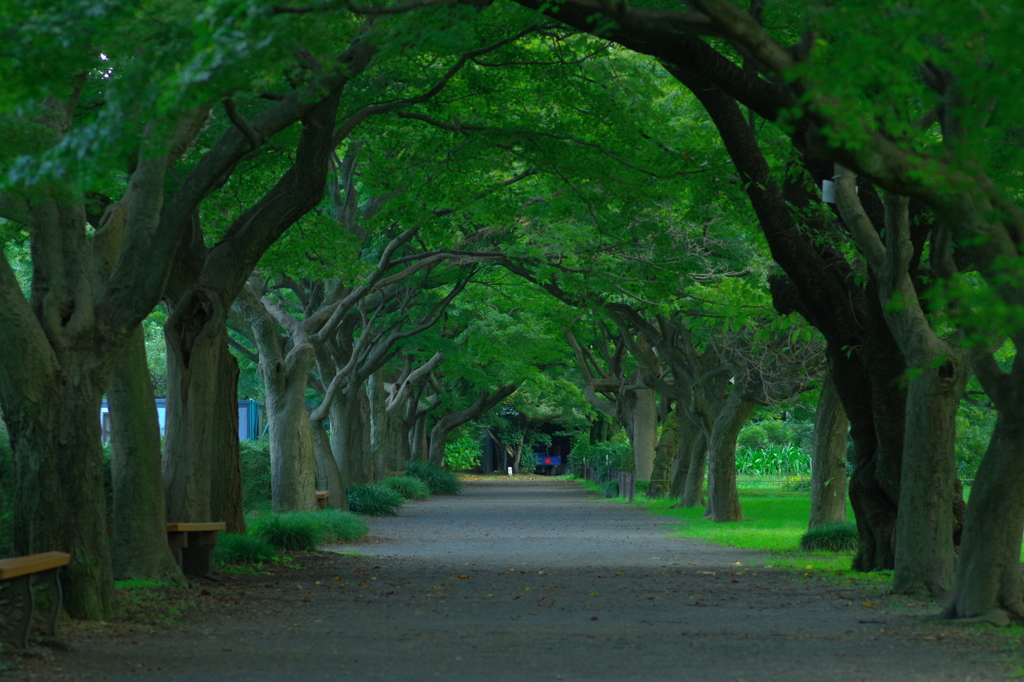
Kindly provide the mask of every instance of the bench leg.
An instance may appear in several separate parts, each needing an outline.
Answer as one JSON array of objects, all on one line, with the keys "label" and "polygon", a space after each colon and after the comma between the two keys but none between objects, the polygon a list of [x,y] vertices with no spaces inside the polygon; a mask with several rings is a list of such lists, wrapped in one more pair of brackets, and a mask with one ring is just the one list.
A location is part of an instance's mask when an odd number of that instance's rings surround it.
[{"label": "bench leg", "polygon": [[56,635],[56,624],[62,608],[62,588],[58,574],[58,569],[53,569],[35,574],[33,582],[34,623],[45,635]]},{"label": "bench leg", "polygon": [[0,582],[0,642],[13,644],[17,648],[23,649],[27,648],[27,640],[33,616],[33,604],[31,584],[31,575],[26,575],[11,580]]}]

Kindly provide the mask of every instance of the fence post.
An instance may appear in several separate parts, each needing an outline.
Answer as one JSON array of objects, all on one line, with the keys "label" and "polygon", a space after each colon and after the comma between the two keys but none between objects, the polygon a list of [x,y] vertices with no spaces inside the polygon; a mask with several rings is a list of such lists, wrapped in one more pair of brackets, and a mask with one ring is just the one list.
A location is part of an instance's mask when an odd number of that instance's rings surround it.
[{"label": "fence post", "polygon": [[632,504],[635,500],[635,474],[627,474],[628,501]]}]

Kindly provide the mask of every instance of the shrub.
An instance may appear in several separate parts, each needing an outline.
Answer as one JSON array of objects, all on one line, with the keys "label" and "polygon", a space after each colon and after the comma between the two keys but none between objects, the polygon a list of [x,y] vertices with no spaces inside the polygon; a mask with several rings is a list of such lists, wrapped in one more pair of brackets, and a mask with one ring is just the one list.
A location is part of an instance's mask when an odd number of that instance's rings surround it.
[{"label": "shrub", "polygon": [[407,475],[414,477],[427,484],[431,494],[440,495],[454,495],[459,493],[461,489],[461,483],[453,473],[424,462],[412,461],[407,464],[406,471]]},{"label": "shrub", "polygon": [[256,535],[245,535],[225,533],[220,535],[219,542],[214,551],[215,561],[220,564],[254,563],[272,559],[277,555],[277,549],[266,540]]},{"label": "shrub", "polygon": [[320,524],[307,513],[281,513],[275,514],[261,515],[255,518],[250,533],[254,536],[262,539],[277,548],[287,550],[314,551],[322,541],[323,535],[323,530]]},{"label": "shrub", "polygon": [[395,515],[406,500],[401,494],[388,486],[377,484],[363,484],[346,488],[350,510],[356,514],[371,515]]},{"label": "shrub", "polygon": [[619,484],[617,478],[612,480],[608,480],[602,483],[601,486],[602,491],[605,498],[613,498],[619,496]]},{"label": "shrub", "polygon": [[624,433],[619,432],[610,440],[592,444],[585,441],[574,444],[569,454],[569,463],[573,470],[578,471],[585,460],[591,468],[606,474],[609,469],[631,473],[635,472],[635,458],[632,450]]},{"label": "shrub", "polygon": [[481,437],[471,429],[462,432],[457,439],[445,445],[444,463],[454,471],[465,471],[479,467],[482,454]]},{"label": "shrub", "polygon": [[268,440],[252,441],[240,441],[240,458],[244,508],[249,509],[266,507],[272,496],[269,444]]},{"label": "shrub", "polygon": [[800,546],[804,551],[825,550],[839,552],[839,551],[856,550],[858,542],[858,533],[855,523],[836,523],[822,525],[810,530],[801,537]]},{"label": "shrub", "polygon": [[380,483],[394,490],[403,496],[406,500],[424,500],[430,497],[430,489],[426,483],[417,478],[410,476],[392,476],[385,479]]},{"label": "shrub", "polygon": [[304,513],[321,527],[322,535],[321,542],[348,542],[365,536],[369,531],[366,522],[354,513],[335,509],[325,509],[327,510]]}]

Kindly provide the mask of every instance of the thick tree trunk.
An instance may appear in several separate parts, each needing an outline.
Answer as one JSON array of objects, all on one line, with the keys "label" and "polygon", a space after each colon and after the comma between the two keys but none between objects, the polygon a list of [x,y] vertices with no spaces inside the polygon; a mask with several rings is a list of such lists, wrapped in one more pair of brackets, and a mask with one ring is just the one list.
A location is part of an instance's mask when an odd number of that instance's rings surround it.
[{"label": "thick tree trunk", "polygon": [[907,399],[907,414],[898,515],[896,527],[896,549],[893,591],[911,594],[922,593],[938,598],[947,597],[952,586],[955,556],[954,533],[960,522],[956,517],[958,485],[955,451],[956,433],[956,415],[969,374],[964,354],[948,346],[951,356],[933,358],[934,362],[915,357],[914,364],[921,372],[910,383]]},{"label": "thick tree trunk", "polygon": [[626,425],[626,433],[632,446],[637,480],[650,480],[650,473],[654,466],[654,450],[657,445],[657,404],[654,398],[654,390],[647,388],[626,391],[620,395],[614,404],[621,421]]},{"label": "thick tree trunk", "polygon": [[742,521],[743,517],[736,484],[736,441],[740,431],[755,407],[755,403],[741,398],[735,388],[729,395],[716,417],[712,431],[708,448],[709,456],[709,480],[708,493],[709,503],[707,514],[716,522]]},{"label": "thick tree trunk", "polygon": [[18,405],[5,404],[4,416],[10,433],[15,462],[14,541],[17,554],[29,554],[53,550],[71,553],[71,562],[62,574],[65,593],[64,606],[71,617],[98,620],[109,618],[114,612],[114,594],[102,473],[99,413],[106,372],[100,371],[94,357],[69,356],[62,357],[60,365],[74,373],[54,373],[34,386],[21,386],[37,399],[30,409],[20,409]]},{"label": "thick tree trunk", "polygon": [[827,375],[822,386],[815,416],[811,476],[811,512],[808,526],[809,530],[821,525],[846,522],[847,469],[846,464],[849,423],[831,375]]},{"label": "thick tree trunk", "polygon": [[656,449],[656,454],[648,491],[648,497],[656,497],[666,495],[669,489],[669,477],[679,453],[679,443],[680,439],[679,426],[679,411],[677,408],[668,414],[663,424],[661,436]]},{"label": "thick tree trunk", "polygon": [[347,511],[349,508],[344,485],[341,478],[337,463],[332,455],[330,445],[330,438],[323,421],[311,422],[317,468],[318,488],[322,485],[329,492],[328,507]]},{"label": "thick tree trunk", "polygon": [[629,392],[633,394],[628,416],[631,426],[630,433],[635,461],[635,471],[637,480],[650,480],[653,468],[658,437],[657,432],[657,424],[658,413],[655,390],[650,389],[640,389]]},{"label": "thick tree trunk", "polygon": [[1013,410],[1000,410],[988,448],[976,475],[968,504],[951,600],[945,615],[951,618],[975,618],[1001,625],[1008,625],[1011,619],[1024,622],[1024,605],[1020,564],[1021,543],[1024,532],[1024,497],[1019,493],[1024,487],[1024,469],[1021,465],[1021,454],[1024,450],[1024,409],[1018,403]]},{"label": "thick tree trunk", "polygon": [[[859,546],[853,561],[853,568],[858,571],[891,570],[894,566],[894,537],[899,487],[899,469],[893,465],[902,460],[903,425],[905,406],[905,391],[893,380],[902,374],[904,368],[902,354],[890,347],[886,353],[873,353],[871,361],[852,356],[830,345],[826,351],[837,389],[850,422],[850,436],[854,443],[854,467],[849,479],[848,491],[859,533]],[[865,365],[880,366],[889,379],[882,380],[876,371],[867,374]]]},{"label": "thick tree trunk", "polygon": [[387,459],[388,445],[389,416],[386,409],[386,403],[387,393],[385,389],[385,379],[381,370],[371,375],[367,381],[367,393],[370,409],[371,453],[374,471],[373,478],[376,482],[387,476],[388,468]]},{"label": "thick tree trunk", "polygon": [[124,351],[114,366],[107,392],[112,431],[111,465],[113,498],[111,553],[115,579],[140,578],[181,583],[185,579],[172,554],[166,539],[166,513],[162,480],[161,443],[159,423],[146,354],[143,329],[140,325],[133,333]]},{"label": "thick tree trunk", "polygon": [[212,433],[216,441],[214,447],[215,457],[211,463],[211,507],[214,517],[219,516],[226,524],[226,532],[238,534],[245,534],[244,505],[242,487],[238,405],[238,379],[240,371],[236,359],[227,348],[226,334],[219,361],[216,385],[218,393],[214,403],[216,427]]},{"label": "thick tree trunk", "polygon": [[369,449],[366,445],[367,430],[363,414],[363,404],[366,399],[365,392],[360,388],[353,396],[339,391],[330,407],[331,439],[331,449],[346,486],[373,482],[373,463]]},{"label": "thick tree trunk", "polygon": [[422,413],[416,420],[415,424],[409,435],[410,441],[410,459],[414,461],[429,461],[428,416]]},{"label": "thick tree trunk", "polygon": [[[704,494],[704,485],[706,461],[706,440],[700,426],[690,414],[684,411],[679,415],[679,436],[676,459],[673,464],[669,496],[681,500],[674,506],[686,508],[701,506],[705,503]],[[677,411],[685,409],[681,405]]]},{"label": "thick tree trunk", "polygon": [[164,484],[168,522],[202,522],[223,520],[219,511],[212,508],[212,482],[213,461],[220,455],[214,448],[221,442],[216,429],[224,427],[214,418],[218,413],[215,402],[222,394],[217,385],[221,375],[221,354],[227,351],[225,322],[228,310],[216,292],[195,288],[175,306],[165,326],[165,336],[167,344],[167,399],[163,461]]},{"label": "thick tree trunk", "polygon": [[315,496],[316,480],[315,473],[316,467],[312,425],[309,419],[305,401],[306,378],[312,365],[312,353],[310,349],[305,362],[293,358],[294,365],[286,368],[277,363],[267,368],[261,358],[261,373],[280,373],[280,376],[265,377],[271,463],[273,508],[275,512],[298,511],[309,511],[317,508]]}]

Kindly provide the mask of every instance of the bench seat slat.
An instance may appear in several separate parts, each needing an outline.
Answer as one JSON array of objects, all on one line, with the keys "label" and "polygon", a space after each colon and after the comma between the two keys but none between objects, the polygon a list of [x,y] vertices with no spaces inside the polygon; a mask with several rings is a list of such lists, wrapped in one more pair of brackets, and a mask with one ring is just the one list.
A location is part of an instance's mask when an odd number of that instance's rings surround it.
[{"label": "bench seat slat", "polygon": [[68,553],[53,551],[4,560],[0,561],[0,580],[6,580],[67,565],[71,556]]},{"label": "bench seat slat", "polygon": [[226,522],[197,522],[193,523],[169,523],[165,525],[168,532],[189,532],[218,531],[226,529]]}]

